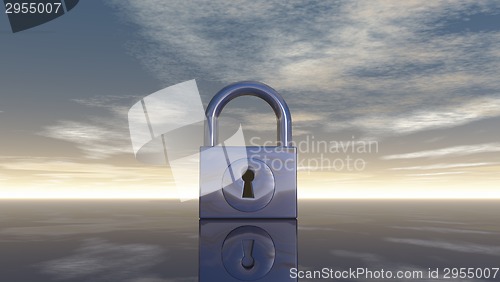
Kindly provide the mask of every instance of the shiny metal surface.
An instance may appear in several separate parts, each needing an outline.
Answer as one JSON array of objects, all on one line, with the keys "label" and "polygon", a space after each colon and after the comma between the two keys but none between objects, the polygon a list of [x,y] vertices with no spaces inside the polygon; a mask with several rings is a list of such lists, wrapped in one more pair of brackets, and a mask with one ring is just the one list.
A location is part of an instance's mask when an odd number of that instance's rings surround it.
[{"label": "shiny metal surface", "polygon": [[[297,218],[297,173],[296,169],[297,157],[296,147],[290,147],[269,146],[261,147],[242,147],[215,146],[211,147],[201,147],[200,158],[200,193],[199,208],[200,218]],[[226,199],[223,192],[223,179],[229,165],[234,162],[241,159],[247,160],[248,158],[261,161],[267,165],[272,171],[275,185],[274,194],[271,201],[262,209],[250,211],[239,210],[230,205]],[[240,206],[244,204],[249,206],[253,200],[258,205],[262,205],[258,197],[253,199],[241,199],[238,201]],[[255,192],[259,189],[268,190],[264,187],[254,186]],[[226,155],[233,157],[230,160],[226,159]],[[239,177],[235,177],[233,182],[237,182]],[[280,166],[281,164],[288,165],[289,167]]]},{"label": "shiny metal surface", "polygon": [[[297,219],[263,219],[259,220],[246,219],[242,220],[200,220],[199,249],[199,282],[223,281],[228,282],[234,281],[285,282],[298,280],[290,277],[290,269],[298,266],[297,237]],[[253,265],[244,259],[244,245],[253,240]]]},{"label": "shiny metal surface", "polygon": [[244,81],[229,85],[218,92],[212,99],[206,109],[207,125],[205,139],[205,146],[215,146],[218,142],[218,118],[225,105],[230,101],[238,97],[247,95],[261,98],[269,104],[275,112],[277,119],[277,133],[278,145],[283,146],[292,146],[292,121],[290,112],[288,106],[282,97],[273,89],[269,86],[260,82],[248,81]]}]

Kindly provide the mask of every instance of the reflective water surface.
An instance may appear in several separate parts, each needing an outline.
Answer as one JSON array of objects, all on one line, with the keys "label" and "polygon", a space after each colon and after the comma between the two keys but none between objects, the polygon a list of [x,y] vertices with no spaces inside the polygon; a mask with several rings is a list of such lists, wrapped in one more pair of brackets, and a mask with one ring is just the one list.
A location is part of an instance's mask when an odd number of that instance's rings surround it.
[{"label": "reflective water surface", "polygon": [[[393,271],[404,270],[419,270],[427,272],[429,268],[500,267],[500,201],[360,201],[349,200],[327,201],[300,201],[298,221],[234,220],[198,220],[198,202],[185,202],[157,200],[106,200],[64,201],[47,200],[29,201],[0,201],[0,281],[13,282],[80,281],[114,281],[137,282],[182,281],[237,281],[240,274],[248,281],[296,281],[285,274],[293,267],[303,270],[320,270],[325,267],[339,270],[351,268],[385,269]],[[498,277],[494,279],[447,279],[447,281],[500,281]],[[301,281],[321,281],[317,279],[297,279]],[[390,279],[394,281],[412,281],[407,279]],[[355,279],[343,279],[340,281],[359,281]]]}]

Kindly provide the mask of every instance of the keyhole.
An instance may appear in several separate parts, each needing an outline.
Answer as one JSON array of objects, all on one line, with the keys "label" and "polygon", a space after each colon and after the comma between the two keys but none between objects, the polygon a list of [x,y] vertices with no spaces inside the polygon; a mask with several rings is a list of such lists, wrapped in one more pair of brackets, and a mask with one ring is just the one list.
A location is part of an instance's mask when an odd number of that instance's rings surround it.
[{"label": "keyhole", "polygon": [[254,195],[252,181],[254,180],[255,174],[253,170],[249,169],[247,169],[247,171],[242,175],[242,179],[244,182],[244,184],[242,198],[254,198]]},{"label": "keyhole", "polygon": [[254,246],[254,240],[248,239],[244,239],[246,240],[242,240],[242,244],[243,250],[244,255],[241,261],[242,266],[246,269],[249,270],[253,268],[255,263],[255,261],[252,255]]}]

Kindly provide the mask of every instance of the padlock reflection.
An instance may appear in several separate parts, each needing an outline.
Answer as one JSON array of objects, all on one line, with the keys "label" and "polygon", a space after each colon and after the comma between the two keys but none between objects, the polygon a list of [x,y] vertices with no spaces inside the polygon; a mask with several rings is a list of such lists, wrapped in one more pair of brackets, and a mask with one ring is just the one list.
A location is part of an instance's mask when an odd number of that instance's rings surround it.
[{"label": "padlock reflection", "polygon": [[199,282],[220,281],[278,281],[298,281],[290,277],[290,268],[297,268],[297,221],[293,219],[279,220],[210,220],[200,220],[199,271]]}]

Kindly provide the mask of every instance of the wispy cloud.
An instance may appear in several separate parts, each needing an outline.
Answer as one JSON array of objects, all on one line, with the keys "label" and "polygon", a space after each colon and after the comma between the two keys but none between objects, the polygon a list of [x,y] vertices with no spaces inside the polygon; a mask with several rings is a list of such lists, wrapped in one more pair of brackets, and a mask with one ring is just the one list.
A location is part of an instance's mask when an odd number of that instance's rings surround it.
[{"label": "wispy cloud", "polygon": [[366,131],[380,135],[387,134],[395,135],[412,133],[424,130],[453,127],[468,123],[482,119],[500,116],[500,98],[480,98],[458,105],[451,105],[431,110],[419,110],[394,116],[388,115],[378,115],[375,117],[366,117],[358,118],[342,124],[338,124],[331,127],[343,128],[347,128],[351,127],[360,128]]},{"label": "wispy cloud", "polygon": [[91,123],[74,121],[60,121],[58,124],[46,127],[44,131],[39,134],[41,135],[73,143],[75,144],[77,148],[81,149],[88,158],[93,159],[102,159],[114,155],[132,152],[130,142],[127,136],[127,132],[119,132],[113,127],[105,125],[99,125]]},{"label": "wispy cloud", "polygon": [[77,148],[81,150],[85,158],[98,160],[107,158],[117,155],[131,153],[133,152],[130,140],[127,119],[127,114],[130,107],[136,101],[134,97],[126,96],[122,97],[118,96],[97,96],[86,99],[73,99],[75,103],[79,104],[96,113],[84,120],[62,120],[53,125],[47,126],[37,133],[39,135],[65,141],[74,144]]},{"label": "wispy cloud", "polygon": [[500,143],[485,143],[487,144],[468,145],[451,147],[439,149],[402,154],[389,155],[381,157],[382,159],[387,160],[402,159],[425,158],[434,158],[448,156],[461,156],[473,154],[483,153],[487,153],[500,152]]},{"label": "wispy cloud", "polygon": [[463,174],[466,172],[460,171],[452,171],[450,172],[443,172],[427,173],[411,174],[407,174],[407,176],[415,177],[424,176],[424,177],[431,176],[435,176],[450,175]]},{"label": "wispy cloud", "polygon": [[[476,15],[493,15],[500,10],[498,3],[488,2],[428,2],[424,4],[412,1],[393,3],[389,1],[311,2],[306,6],[299,2],[268,1],[264,2],[214,1],[204,3],[176,2],[161,6],[160,1],[114,1],[115,6],[139,26],[143,39],[131,50],[156,75],[164,81],[176,82],[194,77],[200,77],[224,83],[250,79],[261,80],[286,93],[291,106],[321,114],[343,126],[330,126],[330,131],[348,127],[359,128],[374,135],[405,134],[423,130],[455,126],[489,117],[499,116],[500,86],[496,73],[500,65],[500,55],[497,47],[500,40],[500,29],[467,31],[467,26],[477,24],[467,18]],[[325,120],[314,120],[318,125]]]},{"label": "wispy cloud", "polygon": [[429,165],[417,166],[405,167],[401,167],[391,168],[388,170],[435,170],[442,169],[459,168],[474,167],[489,166],[496,165],[500,164],[500,163],[494,162],[483,162],[481,163],[461,163],[449,164],[445,163]]}]

